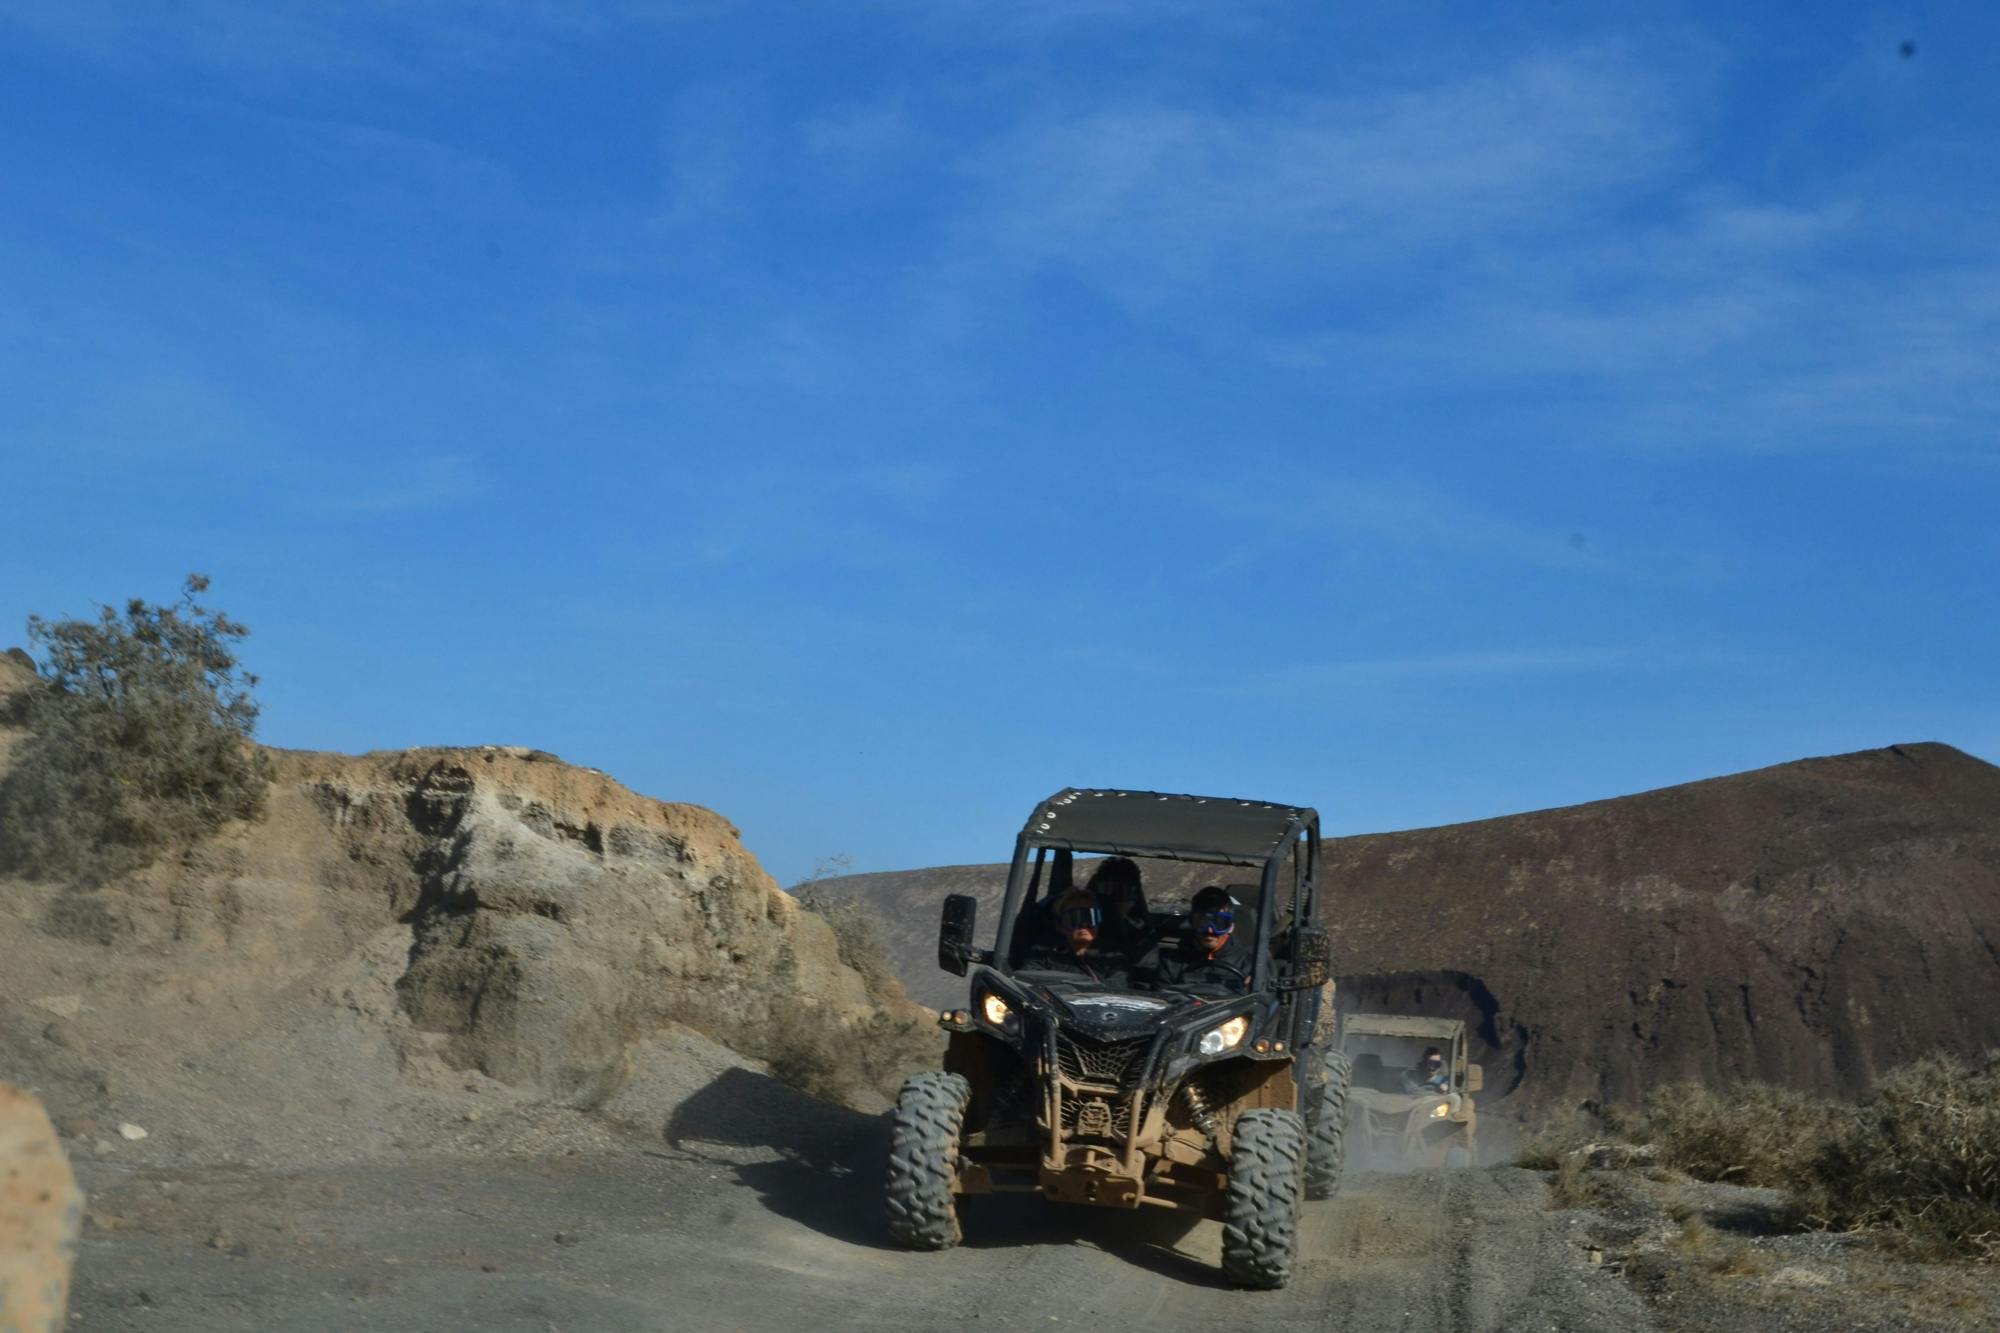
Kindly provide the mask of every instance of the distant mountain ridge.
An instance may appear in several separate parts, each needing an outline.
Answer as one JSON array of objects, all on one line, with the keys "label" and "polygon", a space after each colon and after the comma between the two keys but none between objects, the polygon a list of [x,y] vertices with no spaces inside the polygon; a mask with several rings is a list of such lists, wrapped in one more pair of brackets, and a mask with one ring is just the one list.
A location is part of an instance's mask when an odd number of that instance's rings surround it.
[{"label": "distant mountain ridge", "polygon": [[[1634,1098],[1667,1078],[1760,1079],[1823,1093],[1863,1092],[1879,1071],[1932,1048],[1973,1053],[2000,1046],[2000,768],[1943,744],[1922,743],[1813,759],[1591,803],[1452,826],[1327,840],[1324,871],[1344,1007],[1462,1015],[1474,1027],[1493,1093],[1545,1105]],[[914,998],[938,1005],[963,1002],[965,984],[935,967],[937,907],[946,892],[973,892],[989,931],[1007,867],[992,864],[857,875],[822,881],[823,891],[864,896],[885,916],[898,964]]]}]

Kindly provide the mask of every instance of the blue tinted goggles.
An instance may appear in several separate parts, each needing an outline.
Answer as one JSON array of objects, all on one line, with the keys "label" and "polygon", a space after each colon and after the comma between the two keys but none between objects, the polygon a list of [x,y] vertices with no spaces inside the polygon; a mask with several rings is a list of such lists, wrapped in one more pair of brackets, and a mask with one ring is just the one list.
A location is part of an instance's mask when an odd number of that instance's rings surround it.
[{"label": "blue tinted goggles", "polygon": [[1192,914],[1192,922],[1199,931],[1208,934],[1226,934],[1232,932],[1234,921],[1234,910],[1225,908],[1199,911]]},{"label": "blue tinted goggles", "polygon": [[1073,930],[1081,928],[1096,928],[1101,924],[1102,916],[1101,908],[1094,906],[1065,908],[1060,914],[1061,923],[1066,929]]}]

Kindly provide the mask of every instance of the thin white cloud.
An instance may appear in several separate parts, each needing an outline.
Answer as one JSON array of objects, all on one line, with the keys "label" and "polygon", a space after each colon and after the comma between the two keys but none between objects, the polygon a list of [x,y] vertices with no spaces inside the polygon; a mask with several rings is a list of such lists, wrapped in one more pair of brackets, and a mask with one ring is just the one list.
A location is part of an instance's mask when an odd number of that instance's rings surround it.
[{"label": "thin white cloud", "polygon": [[1585,211],[1658,174],[1682,155],[1682,128],[1660,79],[1611,50],[1524,59],[1495,74],[1371,97],[1303,100],[1245,113],[1155,104],[1102,108],[1029,124],[975,157],[966,168],[979,193],[964,228],[964,243],[1029,263],[1061,262],[1128,299],[1147,305],[1167,294],[1213,296],[1211,283],[1324,280],[1348,266],[1390,254],[1405,255],[1523,228],[1570,230]]},{"label": "thin white cloud", "polygon": [[[1581,411],[1592,443],[1654,447],[1790,449],[1873,443],[1906,449],[1924,435],[2000,427],[2000,254],[1920,259],[1896,253],[1894,238],[1852,201],[1791,208],[1706,197],[1690,200],[1678,220],[1631,235],[1622,232],[1563,250],[1517,250],[1400,309],[1263,345],[1272,362],[1313,376],[1336,377],[1349,392],[1400,394],[1443,383],[1461,392],[1532,391],[1541,397],[1526,410],[1573,439]],[[1886,255],[1873,263],[1843,263],[1840,254],[1860,247]]]}]

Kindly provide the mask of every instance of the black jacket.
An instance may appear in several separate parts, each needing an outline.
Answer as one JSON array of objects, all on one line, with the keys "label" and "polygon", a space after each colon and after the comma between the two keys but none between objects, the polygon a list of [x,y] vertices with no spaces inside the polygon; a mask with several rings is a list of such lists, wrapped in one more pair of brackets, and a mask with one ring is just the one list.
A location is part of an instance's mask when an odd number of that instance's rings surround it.
[{"label": "black jacket", "polygon": [[1165,985],[1203,985],[1218,986],[1233,990],[1248,989],[1254,954],[1241,932],[1233,932],[1213,957],[1208,956],[1193,933],[1184,936],[1176,946],[1162,951],[1158,964],[1159,982]]},{"label": "black jacket", "polygon": [[1436,1074],[1428,1074],[1420,1063],[1415,1067],[1404,1071],[1401,1077],[1403,1091],[1408,1095],[1444,1095],[1450,1091],[1449,1066],[1441,1066]]}]

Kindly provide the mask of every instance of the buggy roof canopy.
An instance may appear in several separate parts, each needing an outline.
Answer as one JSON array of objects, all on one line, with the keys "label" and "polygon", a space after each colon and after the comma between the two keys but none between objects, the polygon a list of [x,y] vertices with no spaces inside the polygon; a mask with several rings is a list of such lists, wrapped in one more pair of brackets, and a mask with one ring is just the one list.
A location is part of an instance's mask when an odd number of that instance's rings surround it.
[{"label": "buggy roof canopy", "polygon": [[1456,1038],[1465,1026],[1463,1020],[1447,1018],[1357,1013],[1347,1016],[1342,1023],[1344,1032],[1354,1035],[1376,1035],[1418,1038]]},{"label": "buggy roof canopy", "polygon": [[1240,864],[1261,864],[1281,848],[1291,832],[1316,822],[1317,814],[1309,808],[1246,800],[1136,791],[1068,788],[1039,803],[1023,831],[1031,843],[1049,847]]}]

